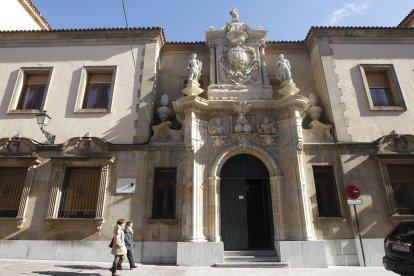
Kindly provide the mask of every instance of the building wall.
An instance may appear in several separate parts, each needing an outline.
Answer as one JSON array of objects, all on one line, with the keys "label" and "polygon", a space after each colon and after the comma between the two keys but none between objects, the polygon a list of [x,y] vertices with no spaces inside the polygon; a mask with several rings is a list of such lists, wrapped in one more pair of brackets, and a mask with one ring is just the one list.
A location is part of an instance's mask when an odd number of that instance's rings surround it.
[{"label": "building wall", "polygon": [[[346,120],[349,125],[348,129],[353,141],[362,142],[371,142],[389,133],[394,130],[398,133],[402,134],[414,132],[414,122],[410,119],[414,115],[413,111],[414,97],[411,92],[414,82],[413,67],[414,69],[414,44],[407,39],[407,42],[398,44],[392,43],[380,43],[373,39],[371,43],[356,43],[330,44],[332,51],[332,57],[336,65],[335,72],[338,77],[338,87],[342,94],[335,96],[340,96],[343,103],[342,107]],[[361,74],[359,67],[360,64],[391,64],[393,65],[406,106],[406,110],[402,111],[380,110],[371,110],[368,101]]]},{"label": "building wall", "polygon": [[40,30],[42,29],[39,25],[34,19],[27,11],[18,0],[9,0],[5,1],[2,1],[0,5],[0,30],[4,31],[11,30]]},{"label": "building wall", "polygon": [[[106,46],[29,47],[7,48],[0,48],[0,95],[1,99],[0,106],[0,116],[2,137],[11,137],[17,135],[20,131],[22,136],[28,137],[43,143],[46,139],[40,131],[35,119],[35,114],[8,113],[9,107],[15,87],[20,68],[25,67],[53,67],[52,74],[47,93],[44,108],[53,119],[46,129],[57,136],[55,143],[62,143],[74,136],[91,136],[100,137],[112,143],[132,143],[136,132],[134,124],[137,119],[137,106],[139,102],[138,92],[141,86],[141,80],[143,72],[141,65],[144,61],[143,51],[144,46],[134,46],[134,52],[137,57],[137,65],[135,69],[132,61],[129,46],[125,45],[111,46]],[[111,112],[99,113],[75,113],[75,106],[81,80],[81,75],[83,66],[116,66],[116,75],[113,93]],[[148,59],[155,60],[155,55]]]}]

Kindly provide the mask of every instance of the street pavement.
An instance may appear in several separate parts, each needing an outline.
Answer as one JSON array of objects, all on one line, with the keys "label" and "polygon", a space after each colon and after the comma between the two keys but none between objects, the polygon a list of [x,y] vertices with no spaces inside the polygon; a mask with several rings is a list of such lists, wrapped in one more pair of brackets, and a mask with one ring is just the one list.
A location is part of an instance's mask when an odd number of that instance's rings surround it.
[{"label": "street pavement", "polygon": [[[363,275],[376,276],[396,276],[397,274],[387,271],[382,267],[341,267],[337,266],[326,268],[229,268],[199,267],[185,267],[158,265],[137,265],[138,267],[133,270],[126,269],[130,265],[124,264],[124,270],[118,272],[119,276],[135,275],[158,276],[238,276],[246,275],[251,276],[283,275],[290,276],[359,276]],[[92,276],[110,276],[111,274],[108,269],[112,263],[106,262],[90,262],[56,261],[30,260],[0,259],[0,275],[14,276],[25,275],[46,275],[69,276],[73,275]]]}]

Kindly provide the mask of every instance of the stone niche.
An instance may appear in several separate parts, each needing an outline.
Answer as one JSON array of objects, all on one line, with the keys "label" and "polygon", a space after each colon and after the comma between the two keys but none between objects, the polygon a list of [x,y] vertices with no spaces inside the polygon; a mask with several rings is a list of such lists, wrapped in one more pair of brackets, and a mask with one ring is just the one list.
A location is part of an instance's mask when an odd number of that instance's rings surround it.
[{"label": "stone niche", "polygon": [[206,41],[210,51],[210,83],[207,93],[209,100],[235,100],[272,99],[272,95],[273,91],[269,82],[265,60],[265,46],[267,31],[251,29],[247,24],[240,22],[239,17],[233,17],[231,23],[227,23],[222,30],[214,30],[212,27],[206,34]]}]

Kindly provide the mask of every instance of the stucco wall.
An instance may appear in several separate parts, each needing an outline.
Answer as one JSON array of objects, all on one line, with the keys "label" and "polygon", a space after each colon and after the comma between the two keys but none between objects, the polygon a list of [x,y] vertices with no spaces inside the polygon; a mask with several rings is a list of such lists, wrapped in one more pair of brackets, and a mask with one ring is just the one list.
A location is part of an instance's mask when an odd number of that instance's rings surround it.
[{"label": "stucco wall", "polygon": [[9,0],[5,1],[1,1],[0,6],[0,30],[40,30],[40,27],[33,18],[24,8],[19,2],[18,0]]},{"label": "stucco wall", "polygon": [[[135,71],[128,45],[114,46],[40,47],[14,48],[0,48],[0,132],[2,137],[12,137],[22,131],[22,136],[30,138],[40,142],[46,141],[36,122],[34,114],[7,114],[19,71],[21,67],[53,67],[53,70],[44,108],[53,119],[46,129],[57,136],[55,143],[61,143],[72,137],[89,135],[103,138],[113,143],[132,143],[136,132],[133,125],[137,119],[136,107],[139,101],[138,92],[140,85],[139,77],[142,73],[141,64],[143,60],[142,52],[143,46],[134,46],[134,52],[137,57],[137,67]],[[80,83],[81,74],[83,66],[117,66],[111,113],[74,113],[75,105]]]},{"label": "stucco wall", "polygon": [[[393,44],[372,44],[330,44],[333,52],[332,56],[336,64],[335,71],[338,76],[338,85],[342,93],[343,106],[347,122],[349,122],[349,131],[353,141],[364,142],[370,142],[390,133],[394,129],[398,134],[414,133],[414,123],[412,119],[414,112],[414,96],[412,92],[412,87],[414,87],[414,45],[409,43]],[[407,109],[406,111],[383,111],[371,110],[369,105],[360,70],[358,64],[393,64],[395,71]]]}]

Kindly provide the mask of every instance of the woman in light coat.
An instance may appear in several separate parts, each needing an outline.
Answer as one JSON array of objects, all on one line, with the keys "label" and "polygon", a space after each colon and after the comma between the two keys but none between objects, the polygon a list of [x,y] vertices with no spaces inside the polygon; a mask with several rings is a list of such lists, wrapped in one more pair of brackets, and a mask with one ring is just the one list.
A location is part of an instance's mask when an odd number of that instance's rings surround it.
[{"label": "woman in light coat", "polygon": [[126,254],[127,252],[124,239],[126,238],[124,236],[125,220],[121,218],[122,219],[118,219],[116,226],[114,228],[113,232],[114,236],[113,239],[113,244],[111,252],[114,256],[113,266],[110,269],[111,273],[112,271],[112,276],[117,276],[116,272],[118,267],[121,267],[122,261],[122,256]]}]

